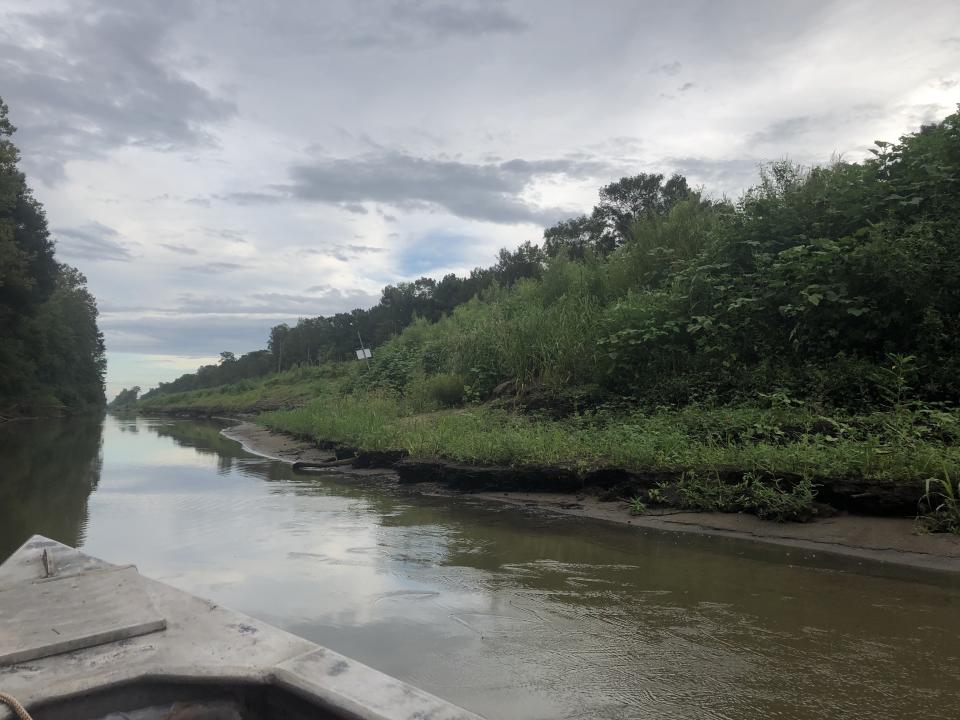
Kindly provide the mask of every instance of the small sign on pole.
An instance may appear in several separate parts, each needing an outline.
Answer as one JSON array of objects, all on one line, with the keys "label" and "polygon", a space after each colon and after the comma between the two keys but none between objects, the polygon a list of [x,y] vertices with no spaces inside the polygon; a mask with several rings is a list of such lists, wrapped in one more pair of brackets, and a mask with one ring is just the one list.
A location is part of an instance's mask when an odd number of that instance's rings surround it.
[{"label": "small sign on pole", "polygon": [[354,324],[357,332],[357,336],[360,344],[360,349],[356,351],[357,359],[363,359],[367,367],[369,368],[369,360],[372,356],[371,350],[366,347],[362,338],[359,327],[358,325]]}]

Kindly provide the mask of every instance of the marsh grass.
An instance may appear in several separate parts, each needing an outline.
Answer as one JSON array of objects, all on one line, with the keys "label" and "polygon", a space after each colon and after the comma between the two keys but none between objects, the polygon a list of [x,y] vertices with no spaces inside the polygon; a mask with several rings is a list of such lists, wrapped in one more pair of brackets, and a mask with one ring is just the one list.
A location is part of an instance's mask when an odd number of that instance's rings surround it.
[{"label": "marsh grass", "polygon": [[919,497],[925,477],[944,478],[960,473],[960,449],[951,441],[919,429],[906,445],[899,428],[894,433],[886,429],[890,414],[844,415],[825,423],[823,416],[801,409],[761,409],[756,407],[663,409],[622,414],[597,413],[556,420],[523,415],[488,406],[472,406],[418,414],[400,395],[382,392],[347,396],[330,396],[301,408],[265,413],[258,420],[269,428],[370,449],[400,449],[419,457],[437,457],[480,464],[561,466],[582,471],[602,467],[621,467],[636,470],[659,470],[690,473],[689,500],[703,505],[730,506],[726,493],[745,491],[715,488],[709,496],[709,478],[726,469],[755,474],[756,478],[800,477],[810,479],[765,499],[760,484],[750,493],[756,511],[777,515],[790,512],[775,505],[786,492],[798,502],[811,501],[816,477],[858,477],[881,482],[916,484]]},{"label": "marsh grass", "polygon": [[922,532],[950,532],[960,534],[960,482],[954,483],[949,474],[945,471],[945,477],[927,479],[924,484],[924,494],[920,500],[917,521],[918,529]]}]

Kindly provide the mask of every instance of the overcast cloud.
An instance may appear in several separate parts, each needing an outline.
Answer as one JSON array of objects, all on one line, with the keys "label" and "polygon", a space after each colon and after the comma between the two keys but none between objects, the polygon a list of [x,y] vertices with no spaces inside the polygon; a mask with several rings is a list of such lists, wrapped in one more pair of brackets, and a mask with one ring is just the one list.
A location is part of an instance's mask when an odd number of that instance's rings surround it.
[{"label": "overcast cloud", "polygon": [[117,231],[98,222],[92,221],[80,226],[65,228],[52,227],[52,234],[56,241],[58,255],[70,260],[80,259],[94,261],[131,261],[133,257],[129,249],[123,244]]},{"label": "overcast cloud", "polygon": [[111,357],[110,395],[122,384],[148,385],[174,376],[195,360],[262,347],[271,324],[372,304],[384,284],[490,264],[498,248],[540,238],[544,224],[591,209],[599,185],[639,171],[682,172],[713,195],[737,196],[753,180],[759,163],[787,156],[803,163],[827,162],[834,154],[860,159],[874,139],[891,139],[950,112],[960,98],[960,5],[941,2],[682,2],[678,3],[436,0],[212,3],[176,1],[8,0],[0,11],[0,94],[9,105],[28,178],[46,209],[61,258],[85,272],[104,312],[102,323]]}]

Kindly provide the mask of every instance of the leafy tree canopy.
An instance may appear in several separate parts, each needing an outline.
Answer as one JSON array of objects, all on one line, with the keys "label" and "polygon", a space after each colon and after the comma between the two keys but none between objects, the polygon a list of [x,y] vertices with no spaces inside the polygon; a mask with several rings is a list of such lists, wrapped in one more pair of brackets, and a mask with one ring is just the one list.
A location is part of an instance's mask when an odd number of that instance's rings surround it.
[{"label": "leafy tree canopy", "polygon": [[96,325],[97,313],[95,301],[86,288],[86,278],[75,269],[57,262],[43,207],[34,198],[18,165],[20,155],[11,138],[16,129],[9,120],[7,105],[0,98],[0,413],[24,413],[79,410],[103,405],[105,361],[103,339]]}]

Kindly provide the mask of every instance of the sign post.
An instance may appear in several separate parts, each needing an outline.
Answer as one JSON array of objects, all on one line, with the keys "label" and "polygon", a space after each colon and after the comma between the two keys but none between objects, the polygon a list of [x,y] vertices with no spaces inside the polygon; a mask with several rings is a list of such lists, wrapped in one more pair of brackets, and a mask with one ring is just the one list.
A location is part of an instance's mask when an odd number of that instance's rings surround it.
[{"label": "sign post", "polygon": [[357,359],[363,359],[369,368],[369,358],[372,357],[372,351],[365,347],[358,325],[355,325],[359,342],[360,342],[360,349],[356,351]]}]

